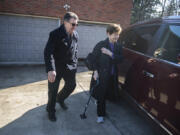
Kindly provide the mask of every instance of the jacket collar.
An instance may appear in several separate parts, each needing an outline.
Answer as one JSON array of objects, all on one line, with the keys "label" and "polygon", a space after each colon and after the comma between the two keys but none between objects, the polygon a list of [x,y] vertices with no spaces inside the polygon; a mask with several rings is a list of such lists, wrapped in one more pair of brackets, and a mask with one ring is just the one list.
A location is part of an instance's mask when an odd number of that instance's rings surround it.
[{"label": "jacket collar", "polygon": [[[59,29],[59,34],[63,35],[64,37],[68,37],[68,34],[65,28],[64,24],[62,24]],[[78,35],[76,31],[74,31],[72,37],[73,39],[77,40],[78,39]]]},{"label": "jacket collar", "polygon": [[68,35],[65,28],[64,24],[62,24],[59,28],[59,34],[60,34],[66,37],[67,35],[68,37]]},{"label": "jacket collar", "polygon": [[[107,38],[104,40],[104,44],[106,48],[108,48],[108,49],[112,49],[110,48],[109,43],[111,43],[109,42],[109,38]],[[116,43],[114,43],[114,48],[116,48],[117,45],[117,42]],[[115,49],[114,49],[115,50]]]},{"label": "jacket collar", "polygon": [[105,46],[108,48],[109,48],[109,39],[107,37],[104,41]]}]

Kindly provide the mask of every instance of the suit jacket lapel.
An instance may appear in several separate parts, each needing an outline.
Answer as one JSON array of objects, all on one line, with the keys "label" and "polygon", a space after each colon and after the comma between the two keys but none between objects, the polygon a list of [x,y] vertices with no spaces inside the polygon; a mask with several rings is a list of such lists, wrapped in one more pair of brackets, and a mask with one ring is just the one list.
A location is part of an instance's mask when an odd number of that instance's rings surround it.
[{"label": "suit jacket lapel", "polygon": [[108,37],[105,41],[105,48],[109,49],[110,51],[111,49],[109,45],[109,40]]}]

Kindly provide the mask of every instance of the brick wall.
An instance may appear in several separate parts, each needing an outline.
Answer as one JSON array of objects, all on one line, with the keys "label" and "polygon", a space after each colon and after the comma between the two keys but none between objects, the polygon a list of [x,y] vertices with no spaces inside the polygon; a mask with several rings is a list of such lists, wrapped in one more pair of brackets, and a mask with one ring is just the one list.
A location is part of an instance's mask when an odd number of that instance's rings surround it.
[{"label": "brick wall", "polygon": [[0,0],[0,12],[15,13],[19,14],[34,15],[45,16],[54,17],[58,17],[62,18],[62,17],[66,11],[63,7],[66,4],[70,5],[70,7],[69,11],[72,11],[77,13],[80,19],[80,20],[93,21],[104,22],[113,23],[117,23],[122,25],[122,27],[127,27],[129,24],[130,20],[130,16],[132,5],[132,0],[45,0]]}]

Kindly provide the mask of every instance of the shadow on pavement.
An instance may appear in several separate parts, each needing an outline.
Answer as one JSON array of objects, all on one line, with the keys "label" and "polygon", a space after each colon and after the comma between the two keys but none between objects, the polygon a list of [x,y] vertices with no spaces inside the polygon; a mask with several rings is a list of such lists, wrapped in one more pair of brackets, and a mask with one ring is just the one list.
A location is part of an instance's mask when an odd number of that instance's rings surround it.
[{"label": "shadow on pavement", "polygon": [[39,106],[26,112],[21,116],[15,120],[9,123],[0,129],[0,134],[3,135],[13,135],[11,134],[18,135],[160,135],[154,131],[150,124],[145,120],[134,110],[132,108],[127,102],[122,99],[116,104],[109,102],[107,104],[107,110],[108,116],[105,120],[105,124],[96,124],[96,106],[93,101],[94,99],[91,100],[89,107],[86,113],[88,119],[81,119],[79,115],[83,112],[86,103],[89,95],[86,91],[71,95],[66,101],[66,105],[67,104],[69,108],[66,112],[60,108],[58,104],[56,104],[56,110],[57,122],[50,122],[47,118],[47,113],[45,110],[46,105]]},{"label": "shadow on pavement", "polygon": [[[58,120],[54,123],[49,121],[47,118],[47,113],[45,110],[47,99],[47,77],[45,71],[45,66],[16,66],[15,67],[7,66],[0,67],[0,110],[0,128],[0,135],[67,135],[160,135],[152,127],[139,113],[123,99],[120,100],[120,102],[115,104],[107,101],[107,110],[108,116],[106,119],[104,124],[96,124],[96,106],[93,99],[91,101],[88,109],[86,114],[88,119],[81,120],[80,115],[83,111],[86,103],[89,97],[88,92],[82,92],[90,88],[89,87],[90,80],[92,72],[87,72],[88,71],[86,67],[78,67],[77,82],[77,87],[73,94],[66,100],[66,102],[69,108],[67,111],[62,110],[57,103],[56,108],[57,110],[56,115]],[[61,87],[64,85],[60,85]]]},{"label": "shadow on pavement", "polygon": [[[24,85],[30,83],[41,81],[43,80],[47,80],[47,75],[45,70],[45,66],[43,65],[22,65],[20,66],[0,66],[0,90],[5,88],[14,87],[21,85]],[[79,68],[78,66],[78,71],[76,72],[83,72],[88,71],[86,67],[84,67],[80,66]]]},{"label": "shadow on pavement", "polygon": [[112,123],[98,124],[96,122],[96,112],[95,105],[91,102],[88,109],[87,115],[87,119],[81,120],[80,115],[83,111],[87,96],[84,92],[80,92],[82,93],[78,93],[71,96],[66,100],[66,104],[68,105],[69,109],[65,111],[60,108],[58,104],[56,104],[56,111],[57,121],[55,122],[50,122],[47,118],[47,113],[45,110],[46,105],[43,105],[30,110],[26,112],[21,116],[15,120],[10,123],[9,123],[0,129],[0,134],[3,135],[56,135],[107,135],[114,134],[112,135],[117,135],[120,133],[110,124]]}]

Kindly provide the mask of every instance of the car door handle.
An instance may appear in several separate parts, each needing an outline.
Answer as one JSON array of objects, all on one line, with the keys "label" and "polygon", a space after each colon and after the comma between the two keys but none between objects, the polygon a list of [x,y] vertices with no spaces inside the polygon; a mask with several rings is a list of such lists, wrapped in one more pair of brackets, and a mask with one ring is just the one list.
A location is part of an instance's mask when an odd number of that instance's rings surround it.
[{"label": "car door handle", "polygon": [[150,77],[150,78],[154,78],[154,74],[151,73],[144,70],[142,71],[144,75]]}]

